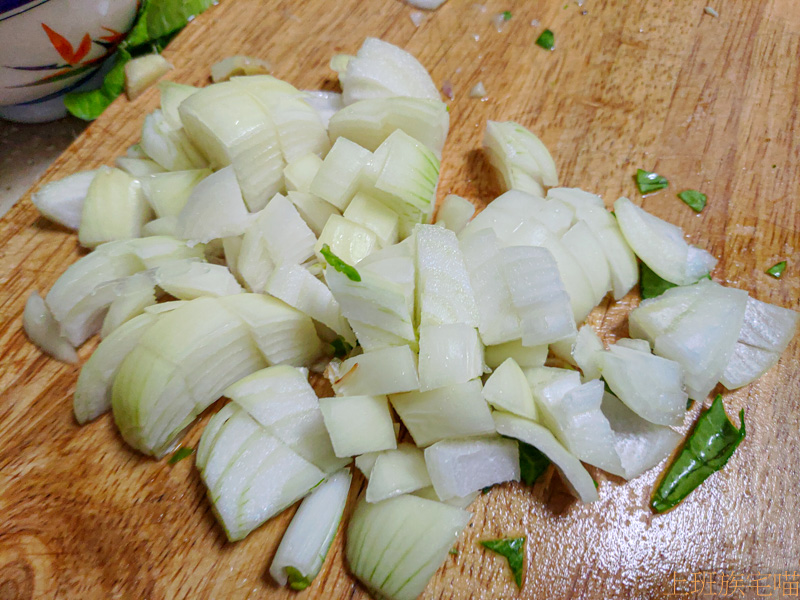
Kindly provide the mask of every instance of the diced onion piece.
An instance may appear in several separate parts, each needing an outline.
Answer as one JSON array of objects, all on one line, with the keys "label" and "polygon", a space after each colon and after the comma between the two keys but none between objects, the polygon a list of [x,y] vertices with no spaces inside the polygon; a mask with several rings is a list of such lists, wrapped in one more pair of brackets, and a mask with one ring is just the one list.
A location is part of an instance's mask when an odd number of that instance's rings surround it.
[{"label": "diced onion piece", "polygon": [[416,297],[417,319],[421,326],[451,324],[463,324],[470,327],[477,327],[479,323],[478,309],[461,249],[456,235],[451,231],[435,225],[418,225],[414,232],[417,279]]},{"label": "diced onion piece", "polygon": [[496,345],[520,339],[521,333],[520,318],[513,304],[508,283],[502,272],[502,263],[500,258],[497,237],[491,229],[484,229],[462,237],[460,245],[474,295],[479,317],[478,327],[483,343],[487,345]]},{"label": "diced onion piece", "polygon": [[410,4],[415,7],[427,10],[434,10],[441,6],[447,0],[405,0]]},{"label": "diced onion piece", "polygon": [[[344,105],[341,93],[328,91],[306,90],[302,92],[304,100],[316,111],[324,127],[328,128],[331,117],[344,107]],[[344,69],[347,69],[345,64]]]},{"label": "diced onion piece", "polygon": [[367,194],[359,191],[353,198],[343,213],[343,217],[348,220],[361,225],[375,233],[379,246],[384,247],[398,243],[399,216],[395,212]]},{"label": "diced onion piece", "polygon": [[327,286],[314,276],[306,269],[298,265],[284,264],[273,271],[265,287],[265,291],[328,327],[352,345],[356,343],[355,335],[347,322],[342,315],[340,306]]},{"label": "diced onion piece", "polygon": [[495,369],[508,359],[512,358],[521,368],[540,367],[544,365],[548,354],[548,346],[544,345],[528,347],[522,345],[521,340],[513,340],[505,343],[492,346],[486,346],[484,352],[484,356],[486,364],[490,369]]},{"label": "diced onion piece", "polygon": [[179,106],[185,99],[197,92],[200,88],[193,86],[179,83],[172,81],[162,81],[158,83],[158,87],[160,94],[161,110],[166,121],[173,129],[181,129],[183,126],[179,112]]},{"label": "diced onion piece", "polygon": [[322,232],[330,217],[334,215],[341,216],[341,212],[334,206],[328,202],[309,193],[294,191],[289,191],[287,194],[288,199],[292,202],[300,215],[317,237],[321,236]]},{"label": "diced onion piece", "polygon": [[144,309],[144,313],[154,315],[159,315],[176,309],[188,303],[188,301],[174,300],[176,301],[168,301],[149,306]]},{"label": "diced onion piece", "polygon": [[[548,407],[560,403],[568,392],[578,388],[581,384],[580,374],[575,370],[545,367],[527,369],[524,371],[531,389],[537,407],[544,410],[542,415],[545,419],[549,418]],[[551,420],[550,425],[554,424]]]},{"label": "diced onion piece", "polygon": [[542,426],[529,420],[503,412],[495,412],[493,416],[498,433],[507,437],[511,437],[533,446],[547,456],[557,467],[564,481],[575,495],[584,502],[593,502],[599,498],[595,484],[591,476],[578,459],[571,454],[558,442],[551,432]]},{"label": "diced onion piece", "polygon": [[322,264],[326,263],[325,257],[321,253],[323,246],[327,245],[332,253],[349,265],[355,265],[375,250],[378,246],[378,239],[375,232],[342,216],[334,215],[330,216],[314,246],[314,251],[318,259]]},{"label": "diced onion piece", "polygon": [[600,370],[599,361],[604,348],[603,343],[597,335],[592,327],[588,325],[585,325],[579,330],[571,352],[577,365],[581,370],[585,378],[590,379],[596,379],[600,377]]},{"label": "diced onion piece", "polygon": [[148,329],[122,363],[113,383],[112,404],[115,420],[123,438],[134,448],[158,458],[167,453],[179,439],[186,427],[234,381],[265,366],[264,359],[253,341],[247,326],[217,299],[201,297],[159,317],[158,327]]},{"label": "diced onion piece", "polygon": [[619,198],[614,205],[616,219],[626,240],[638,257],[660,277],[678,285],[687,285],[693,283],[712,270],[717,261],[706,252],[695,248],[690,255],[690,248],[684,239],[684,233],[682,229],[658,218],[635,205],[626,198]]},{"label": "diced onion piece", "polygon": [[652,353],[651,352],[651,348],[648,340],[623,338],[616,341],[615,343],[617,346],[627,348],[648,354]]},{"label": "diced onion piece", "polygon": [[582,190],[573,188],[553,188],[548,191],[547,199],[558,199],[572,206],[575,210],[576,218],[581,221],[585,222],[599,240],[609,264],[615,299],[621,299],[638,281],[638,267],[635,255],[628,245],[620,230],[616,220],[605,208],[603,201],[600,197]]},{"label": "diced onion piece", "polygon": [[303,263],[312,256],[316,238],[291,202],[281,195],[276,195],[263,210],[259,212],[244,235],[236,267],[251,291],[262,291],[275,265],[290,265]]},{"label": "diced onion piece", "polygon": [[488,95],[486,88],[482,81],[480,81],[472,87],[469,92],[469,98],[481,99],[486,98]]},{"label": "diced onion piece", "polygon": [[479,339],[477,330],[473,326],[462,324],[448,324],[444,325],[422,325],[419,329],[419,371],[420,391],[425,391],[467,382],[480,376],[484,373],[483,347]]},{"label": "diced onion piece", "polygon": [[744,321],[737,340],[744,344],[779,354],[785,350],[793,338],[800,319],[798,312],[771,304],[759,301],[753,298],[748,298],[744,316]]},{"label": "diced onion piece", "polygon": [[229,80],[231,77],[267,74],[271,72],[272,68],[269,62],[265,60],[241,55],[236,55],[225,58],[211,66],[211,76],[212,82],[216,83]]},{"label": "diced onion piece", "polygon": [[454,194],[447,194],[438,210],[436,218],[436,224],[444,227],[452,231],[458,235],[466,226],[475,213],[475,206],[468,200]]},{"label": "diced onion piece", "polygon": [[346,555],[351,572],[367,587],[374,596],[394,600],[415,600],[423,591],[427,583],[447,557],[450,550],[472,515],[461,509],[438,502],[409,495],[404,495],[371,505],[363,498],[356,507],[350,521],[347,532]]},{"label": "diced onion piece", "polygon": [[437,495],[433,486],[429,486],[413,493],[414,496],[425,499],[441,502],[454,507],[465,509],[481,494],[477,491],[461,497],[455,497],[442,501]]},{"label": "diced onion piece", "polygon": [[520,481],[520,465],[518,444],[513,440],[505,439],[497,435],[472,439],[440,441],[425,449],[424,454],[428,472],[437,496],[444,501],[454,497],[462,497],[492,485],[508,481]]},{"label": "diced onion piece", "polygon": [[[399,343],[388,343],[384,345],[403,345],[416,342],[413,320],[413,263],[410,257],[397,259],[397,272],[404,268],[412,273],[410,285],[392,280],[387,276],[378,275],[372,270],[365,268],[359,270],[361,281],[353,281],[343,274],[330,267],[326,269],[325,276],[329,287],[341,307],[342,313],[349,321],[365,350],[372,350],[372,347],[366,345],[363,333],[367,333],[370,327],[396,337]],[[412,295],[410,305],[408,300],[409,290]]]},{"label": "diced onion piece", "polygon": [[423,447],[444,439],[454,437],[465,437],[489,433],[493,431],[493,425],[489,408],[482,395],[480,380],[473,380],[469,382],[424,392],[411,392],[392,395],[389,399],[417,445]]},{"label": "diced onion piece", "polygon": [[356,457],[354,462],[356,466],[362,473],[367,480],[368,480],[372,469],[378,457],[381,453],[380,451],[376,452],[368,452]]},{"label": "diced onion piece", "polygon": [[336,72],[338,77],[343,77],[347,69],[347,66],[351,60],[355,58],[355,56],[347,54],[336,54],[331,57],[329,66],[332,70]]},{"label": "diced onion piece", "polygon": [[114,286],[115,298],[111,301],[104,319],[100,333],[103,339],[127,321],[143,313],[144,309],[156,303],[156,283],[152,271],[144,271],[127,277]]},{"label": "diced onion piece", "polygon": [[677,362],[620,346],[614,345],[600,356],[598,363],[603,377],[613,393],[638,415],[655,424],[676,426],[682,424],[686,410],[687,395],[683,388],[683,371]]},{"label": "diced onion piece", "polygon": [[702,295],[703,287],[695,285],[670,288],[657,297],[643,300],[629,315],[629,330],[632,337],[647,339],[652,345],[658,337],[670,329],[677,321]]},{"label": "diced onion piece", "polygon": [[311,318],[281,301],[262,294],[238,294],[221,299],[221,303],[235,312],[249,327],[251,336],[269,364],[285,364],[299,367],[311,365],[322,351],[322,346]]},{"label": "diced onion piece", "polygon": [[425,68],[409,53],[396,46],[375,38],[367,37],[356,56],[347,62],[346,71],[339,74],[345,106],[357,101],[372,98],[403,96],[418,98],[440,100],[439,92]]},{"label": "diced onion piece", "polygon": [[90,421],[111,409],[112,384],[121,364],[130,351],[137,345],[139,340],[147,329],[156,322],[157,316],[149,314],[142,314],[114,329],[100,344],[81,369],[74,394],[73,409],[77,422],[82,424]]},{"label": "diced onion piece", "polygon": [[176,216],[168,216],[170,217],[165,217],[154,219],[144,224],[142,228],[142,237],[160,236],[166,236],[175,237],[177,234],[178,220]]},{"label": "diced onion piece", "polygon": [[115,166],[129,174],[135,178],[140,179],[158,173],[164,173],[167,171],[154,161],[148,158],[117,157],[115,160]]},{"label": "diced onion piece", "polygon": [[326,428],[329,433],[336,456],[341,457],[354,456],[364,453],[397,448],[396,439],[388,402],[386,396],[340,396],[342,397],[321,398],[319,402]]},{"label": "diced onion piece", "polygon": [[317,154],[309,153],[288,163],[284,170],[284,177],[287,190],[290,191],[310,192],[312,182],[324,162]]},{"label": "diced onion piece", "polygon": [[537,412],[529,384],[525,375],[513,358],[509,358],[496,368],[483,387],[483,395],[487,402],[496,408],[533,420],[537,420]]},{"label": "diced onion piece", "polygon": [[344,137],[371,151],[375,151],[394,130],[400,129],[429,148],[440,158],[449,128],[449,113],[445,104],[437,99],[424,99],[409,97],[391,97],[366,99],[348,105],[333,116],[329,124],[329,134],[333,140]]},{"label": "diced onion piece", "polygon": [[83,205],[91,184],[98,170],[93,170],[73,174],[62,179],[50,182],[44,185],[31,195],[31,200],[41,214],[47,218],[72,230],[76,230],[80,227]]},{"label": "diced onion piece", "polygon": [[582,461],[599,467],[610,473],[621,476],[624,474],[620,460],[615,448],[615,437],[608,421],[601,411],[601,405],[604,393],[603,381],[593,380],[588,383],[576,386],[559,396],[538,396],[542,422],[570,452]]},{"label": "diced onion piece", "polygon": [[143,192],[154,211],[157,217],[178,216],[186,204],[192,191],[201,180],[212,174],[211,169],[195,169],[197,170],[179,171],[164,173],[158,173],[140,178]]},{"label": "diced onion piece", "polygon": [[128,61],[124,66],[125,82],[125,91],[129,100],[134,100],[148,88],[155,84],[161,77],[175,67],[160,54],[151,54],[138,57]]},{"label": "diced onion piece", "polygon": [[311,183],[309,191],[316,196],[328,202],[341,211],[345,209],[358,190],[361,180],[362,172],[372,158],[370,151],[345,138],[339,138],[335,142],[323,161]]},{"label": "diced onion piece", "polygon": [[372,160],[362,173],[364,189],[398,214],[400,218],[400,236],[402,240],[409,235],[416,224],[430,222],[434,207],[440,167],[440,161],[431,150],[401,130],[396,130],[387,138],[375,152]]},{"label": "diced onion piece", "polygon": [[335,392],[340,395],[376,395],[401,393],[419,389],[419,379],[417,373],[417,355],[407,346],[398,346],[365,353],[349,358],[341,363],[339,371],[342,375],[332,382]]},{"label": "diced onion piece", "polygon": [[581,267],[591,286],[594,294],[595,304],[599,303],[612,288],[611,276],[609,264],[599,240],[594,234],[591,228],[584,221],[578,221],[562,236],[561,240],[564,245],[573,256]]},{"label": "diced onion piece", "polygon": [[243,200],[241,191],[232,167],[225,167],[202,180],[192,190],[185,205],[178,216],[178,227],[179,237],[195,242],[205,243],[213,239],[243,234],[249,226],[251,219]]},{"label": "diced onion piece", "polygon": [[180,106],[179,111],[185,130],[194,142],[208,157],[215,168],[231,165],[242,191],[242,195],[250,210],[260,210],[272,196],[281,191],[283,184],[283,170],[285,163],[280,146],[276,126],[262,105],[241,86],[231,80],[203,88],[185,100]]},{"label": "diced onion piece", "polygon": [[[288,580],[292,589],[302,589],[310,583],[320,570],[335,536],[342,518],[351,482],[350,472],[342,469],[317,487],[303,500],[283,536],[270,566],[269,572],[273,579],[281,585],[286,585]],[[292,581],[287,576],[288,568],[293,569],[292,573],[301,577],[303,581]]]},{"label": "diced onion piece", "polygon": [[341,468],[349,461],[335,456],[331,442],[323,421],[318,399],[305,374],[299,369],[285,365],[278,365],[257,371],[233,384],[224,391],[224,395],[246,410],[252,417],[294,451],[326,473],[331,473]]},{"label": "diced onion piece", "polygon": [[683,439],[681,435],[668,427],[653,424],[637,415],[612,394],[605,392],[602,402],[602,412],[608,421],[615,437],[615,448],[620,460],[624,478],[632,479],[653,467],[670,455]]},{"label": "diced onion piece", "polygon": [[261,524],[307,494],[324,479],[324,474],[313,465],[294,452],[251,418],[242,409],[217,413],[211,420],[221,419],[223,424],[210,423],[201,440],[201,446],[209,429],[215,435],[206,443],[203,455],[204,465],[197,465],[216,514],[230,541],[241,540]]},{"label": "diced onion piece", "polygon": [[34,291],[29,295],[23,314],[23,327],[30,340],[46,353],[61,361],[74,364],[78,362],[78,358],[74,348],[67,339],[61,333],[59,324],[53,316],[50,310],[38,292]]},{"label": "diced onion piece", "polygon": [[501,249],[498,256],[501,263],[502,273],[510,291],[512,303],[520,318],[522,343],[527,346],[547,344],[570,337],[576,333],[575,324],[569,302],[570,298],[562,282],[556,261],[548,249],[537,247],[514,246]]},{"label": "diced onion piece", "polygon": [[377,456],[374,464],[370,471],[369,481],[365,496],[367,502],[374,503],[412,492],[431,485],[431,480],[429,476],[423,451],[411,444],[406,443],[398,445],[397,449],[380,452]]},{"label": "diced onion piece", "polygon": [[169,121],[161,109],[157,109],[145,117],[141,137],[140,145],[146,155],[165,169],[169,171],[188,170],[207,167],[209,162],[189,138],[183,128]]},{"label": "diced onion piece", "polygon": [[176,298],[183,300],[191,300],[204,296],[210,296],[219,297],[242,293],[242,289],[228,269],[224,266],[205,263],[190,259],[185,259],[164,264],[156,270],[155,277],[157,284],[167,293]]},{"label": "diced onion piece", "polygon": [[543,186],[552,187],[558,185],[558,178],[555,164],[548,150],[537,136],[514,121],[498,122],[489,120],[487,123],[483,143],[491,164],[498,170],[506,190],[517,189],[537,195],[542,195]]},{"label": "diced onion piece", "polygon": [[83,206],[78,238],[81,245],[91,248],[108,241],[141,237],[142,226],[152,217],[152,211],[143,194],[139,181],[117,168],[101,167],[90,184]]}]

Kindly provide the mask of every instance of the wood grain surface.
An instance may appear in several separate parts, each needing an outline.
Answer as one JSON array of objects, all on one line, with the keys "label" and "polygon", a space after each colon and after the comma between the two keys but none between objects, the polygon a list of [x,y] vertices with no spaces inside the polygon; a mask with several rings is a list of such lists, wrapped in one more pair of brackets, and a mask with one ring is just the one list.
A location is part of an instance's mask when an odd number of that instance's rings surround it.
[{"label": "wood grain surface", "polygon": [[[479,150],[485,119],[517,119],[541,136],[556,160],[563,183],[601,193],[608,204],[622,194],[684,228],[693,241],[721,259],[714,276],[765,301],[800,310],[800,192],[798,100],[800,84],[800,6],[793,0],[674,0],[585,0],[487,2],[483,11],[470,0],[451,0],[416,28],[409,16],[414,9],[395,0],[337,1],[224,0],[188,26],[164,53],[177,66],[168,78],[191,84],[207,84],[210,64],[237,52],[270,60],[275,74],[301,88],[336,89],[327,61],[334,52],[355,52],[366,35],[378,36],[410,50],[430,70],[437,85],[449,79],[455,93],[438,194],[461,193],[481,206],[498,194],[496,183]],[[0,599],[123,599],[366,598],[366,593],[346,572],[341,531],[321,573],[308,590],[298,594],[275,587],[266,570],[293,510],[275,518],[238,544],[228,544],[212,514],[191,459],[172,466],[136,455],[123,444],[108,415],[83,428],[74,423],[70,402],[79,368],[52,361],[27,342],[21,328],[21,312],[29,290],[47,291],[63,269],[81,255],[75,236],[40,218],[26,195],[0,224]],[[778,366],[753,385],[725,395],[730,415],[745,408],[748,436],[727,467],[667,515],[654,516],[646,506],[658,468],[629,483],[591,470],[599,482],[600,501],[586,506],[572,499],[551,471],[536,486],[501,485],[473,503],[474,519],[422,597],[432,599],[593,598],[726,597],[799,597],[786,575],[800,570],[800,450],[796,441],[800,424],[800,346],[795,339]],[[44,176],[44,181],[109,163],[137,139],[144,115],[158,104],[155,89],[131,103],[121,98],[75,142]],[[481,550],[475,540],[515,534],[528,535],[525,585],[518,593],[501,558]],[[589,318],[608,340],[627,335],[626,315],[637,302],[635,291],[622,301],[597,308]],[[668,176],[671,188],[642,200],[630,178],[638,166]],[[709,195],[708,207],[698,216],[674,196],[682,189],[699,189]],[[556,50],[547,53],[533,43],[545,26],[556,32]],[[702,571],[715,572],[713,588],[677,582]],[[763,271],[783,258],[790,264],[779,282]],[[514,15],[499,33],[489,19],[505,9]],[[468,98],[468,90],[481,80],[489,93],[485,101]],[[719,18],[704,14],[705,3],[714,2]],[[202,427],[196,426],[187,440],[194,447]],[[79,353],[84,360],[95,346],[91,341]]]}]

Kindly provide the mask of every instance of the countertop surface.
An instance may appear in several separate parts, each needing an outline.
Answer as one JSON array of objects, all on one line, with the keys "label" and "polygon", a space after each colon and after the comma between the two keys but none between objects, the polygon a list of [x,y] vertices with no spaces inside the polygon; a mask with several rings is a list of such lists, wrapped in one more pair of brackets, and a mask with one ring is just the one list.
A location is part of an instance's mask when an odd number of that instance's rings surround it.
[{"label": "countertop surface", "polygon": [[73,117],[67,117],[50,123],[36,124],[21,124],[0,120],[0,216],[4,215],[40,177],[50,165],[86,127],[87,123]]}]

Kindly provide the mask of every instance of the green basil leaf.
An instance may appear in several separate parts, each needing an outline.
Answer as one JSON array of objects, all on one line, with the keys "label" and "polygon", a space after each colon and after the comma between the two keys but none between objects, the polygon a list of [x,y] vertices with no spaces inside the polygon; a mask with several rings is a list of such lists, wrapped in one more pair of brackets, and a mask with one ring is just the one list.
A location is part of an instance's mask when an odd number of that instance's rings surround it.
[{"label": "green basil leaf", "polygon": [[765,272],[777,279],[781,277],[787,265],[787,261],[781,261],[770,268]]},{"label": "green basil leaf", "polygon": [[701,192],[694,190],[686,190],[679,193],[678,196],[681,200],[696,212],[701,212],[707,204],[707,196]]},{"label": "green basil leaf", "polygon": [[343,274],[353,281],[360,282],[362,278],[356,269],[342,260],[332,252],[328,244],[323,244],[320,252],[325,259],[327,263],[337,271]]},{"label": "green basil leaf", "polygon": [[173,465],[182,460],[190,456],[195,451],[191,448],[185,446],[180,448],[175,452],[171,456],[168,461],[168,464]]},{"label": "green basil leaf", "polygon": [[654,172],[649,172],[642,169],[637,169],[637,172],[634,178],[640,193],[645,194],[651,193],[668,187],[668,180],[662,176]]},{"label": "green basil leaf", "polygon": [[482,546],[506,558],[513,575],[517,587],[521,589],[522,585],[522,576],[524,565],[526,537],[524,537],[493,540],[489,540],[479,541]]},{"label": "green basil leaf", "polygon": [[287,566],[285,569],[287,575],[289,586],[292,590],[299,591],[306,589],[311,583],[310,579],[300,573],[300,571],[293,567]]},{"label": "green basil leaf", "polygon": [[123,43],[127,47],[135,47],[168,35],[179,30],[185,26],[192,17],[201,13],[213,4],[213,0],[145,0],[140,11],[136,22]]},{"label": "green basil leaf", "polygon": [[342,336],[337,336],[331,343],[334,353],[334,357],[338,358],[342,358],[346,356],[349,352],[353,350],[353,346],[345,340]]},{"label": "green basil leaf", "polygon": [[643,299],[653,298],[659,296],[669,289],[677,286],[677,284],[668,281],[662,278],[649,268],[645,263],[641,263],[640,268],[640,294]]},{"label": "green basil leaf", "polygon": [[452,555],[457,556],[459,553],[459,551],[454,547],[449,550],[449,554]]},{"label": "green basil leaf", "polygon": [[540,35],[535,42],[537,45],[546,50],[551,51],[555,48],[555,41],[554,34],[550,29],[545,29]]},{"label": "green basil leaf", "polygon": [[723,468],[746,435],[743,409],[740,413],[741,429],[737,429],[730,421],[725,411],[721,395],[717,395],[710,409],[700,416],[694,430],[684,443],[680,453],[667,470],[651,499],[651,506],[654,511],[661,513],[674,507],[715,472]]},{"label": "green basil leaf", "polygon": [[521,477],[521,481],[528,485],[533,485],[538,478],[544,473],[550,464],[550,460],[545,455],[532,445],[519,441],[519,457]]},{"label": "green basil leaf", "polygon": [[123,91],[125,82],[124,68],[126,63],[131,60],[131,55],[125,48],[119,48],[115,55],[113,68],[105,75],[101,88],[95,90],[67,93],[64,98],[64,103],[68,111],[73,115],[81,119],[89,121],[96,119]]},{"label": "green basil leaf", "polygon": [[502,14],[504,22],[505,21],[509,21],[512,17],[512,15],[511,11],[507,10],[505,12],[504,10]]}]

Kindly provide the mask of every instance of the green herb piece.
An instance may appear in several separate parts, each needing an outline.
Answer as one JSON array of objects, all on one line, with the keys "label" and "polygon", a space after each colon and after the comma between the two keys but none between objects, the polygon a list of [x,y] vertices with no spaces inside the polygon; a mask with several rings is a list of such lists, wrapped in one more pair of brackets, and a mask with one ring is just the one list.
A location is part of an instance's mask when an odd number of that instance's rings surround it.
[{"label": "green herb piece", "polygon": [[693,210],[698,213],[702,211],[706,205],[707,201],[707,196],[704,194],[696,190],[686,190],[679,193],[678,197]]},{"label": "green herb piece", "polygon": [[493,487],[493,485],[490,485],[483,488],[482,487],[481,493],[484,495],[488,493]]},{"label": "green herb piece", "polygon": [[168,460],[168,464],[173,465],[182,460],[188,457],[193,454],[194,448],[186,447],[185,446],[178,449]]},{"label": "green herb piece", "polygon": [[770,268],[765,272],[778,280],[781,277],[787,265],[787,261],[781,261]]},{"label": "green herb piece", "polygon": [[533,446],[520,441],[519,444],[519,457],[521,481],[528,485],[533,485],[538,478],[543,474],[550,464],[550,460],[541,452]]},{"label": "green herb piece", "polygon": [[503,12],[502,15],[504,21],[509,21],[512,17],[512,12],[507,10]]},{"label": "green herb piece", "polygon": [[299,591],[306,589],[311,584],[311,580],[301,574],[300,571],[293,567],[287,566],[285,569],[289,585],[292,590]]},{"label": "green herb piece", "polygon": [[120,44],[114,57],[114,65],[104,78],[102,85],[99,89],[80,92],[72,92],[65,95],[64,103],[68,111],[75,116],[84,120],[95,120],[123,91],[125,82],[124,65],[134,57],[163,50],[175,34],[186,25],[191,18],[202,12],[212,4],[215,0],[145,0],[140,8],[135,24],[126,37]]},{"label": "green herb piece", "polygon": [[640,270],[640,292],[643,299],[653,298],[659,296],[669,289],[677,286],[677,285],[662,278],[649,268],[645,263],[641,263]]},{"label": "green herb piece", "polygon": [[460,553],[459,552],[455,547],[449,550],[449,554],[452,555],[456,556]]},{"label": "green herb piece", "polygon": [[599,483],[595,480],[593,478],[593,482],[596,489],[599,489]]},{"label": "green herb piece", "polygon": [[648,194],[668,187],[668,180],[657,173],[645,171],[642,169],[638,169],[634,179],[641,194]]},{"label": "green herb piece", "polygon": [[725,411],[721,395],[717,395],[710,409],[700,416],[694,430],[684,443],[680,453],[668,469],[651,499],[651,508],[656,512],[661,513],[674,507],[711,475],[723,468],[746,435],[743,409],[740,413],[741,429],[737,429],[730,421]]},{"label": "green herb piece", "polygon": [[555,48],[555,41],[554,34],[550,29],[545,29],[540,35],[535,42],[537,45],[546,50],[551,51]]},{"label": "green herb piece", "polygon": [[495,540],[488,540],[480,541],[480,544],[487,549],[505,557],[511,569],[517,587],[521,589],[522,585],[522,575],[524,566],[525,546],[526,537],[521,537],[517,538],[510,538]]},{"label": "green herb piece", "polygon": [[333,348],[335,358],[342,358],[346,356],[349,352],[353,350],[353,346],[345,340],[342,336],[339,336],[330,343]]},{"label": "green herb piece", "polygon": [[328,244],[323,244],[320,252],[325,259],[327,263],[337,271],[343,274],[353,281],[359,282],[361,281],[361,277],[357,270],[342,260],[332,252]]},{"label": "green herb piece", "polygon": [[691,399],[687,399],[686,408],[688,410],[690,409],[694,401]]}]

